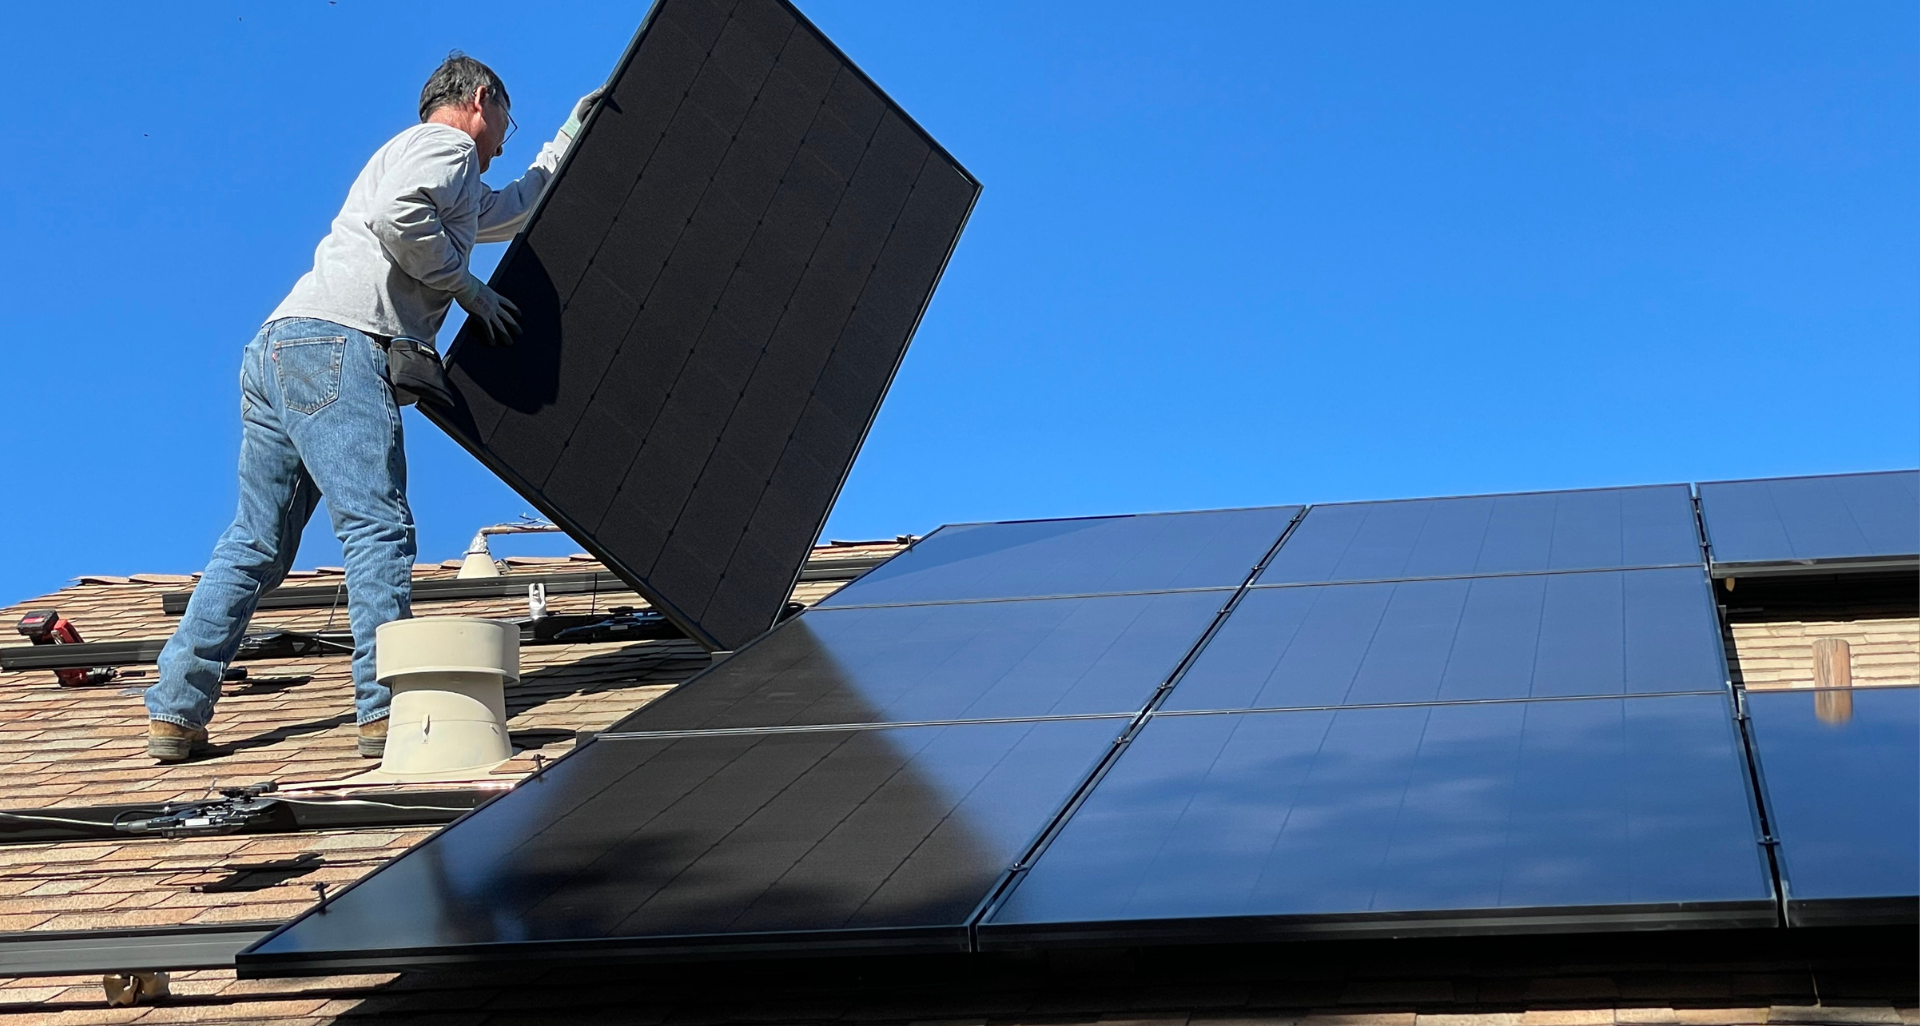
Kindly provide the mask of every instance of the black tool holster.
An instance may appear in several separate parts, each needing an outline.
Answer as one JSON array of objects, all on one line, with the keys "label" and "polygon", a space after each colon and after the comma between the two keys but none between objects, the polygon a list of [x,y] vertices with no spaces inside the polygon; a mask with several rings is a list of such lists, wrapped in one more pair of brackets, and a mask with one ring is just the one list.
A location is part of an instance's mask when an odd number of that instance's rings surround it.
[{"label": "black tool holster", "polygon": [[444,367],[439,356],[430,343],[406,337],[394,337],[386,341],[389,379],[397,404],[402,406],[425,400],[439,406],[452,407],[454,402]]}]

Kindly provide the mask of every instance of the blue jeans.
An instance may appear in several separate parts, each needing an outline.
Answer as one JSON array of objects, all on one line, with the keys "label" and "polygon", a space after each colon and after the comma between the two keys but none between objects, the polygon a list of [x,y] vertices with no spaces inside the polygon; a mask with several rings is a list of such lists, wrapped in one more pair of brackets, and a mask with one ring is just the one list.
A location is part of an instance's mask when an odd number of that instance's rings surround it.
[{"label": "blue jeans", "polygon": [[414,522],[406,499],[402,422],[389,385],[385,350],[362,332],[320,319],[288,318],[267,323],[246,347],[241,372],[243,434],[240,453],[238,513],[217,544],[179,625],[159,658],[159,681],[144,693],[150,718],[192,728],[206,725],[212,717],[224,668],[234,658],[261,595],[280,583],[292,565],[303,530],[323,494],[344,552],[348,609],[355,645],[353,664],[356,718],[362,724],[388,716],[391,690],[376,681],[374,646],[377,625],[410,615],[411,573],[416,551]]}]

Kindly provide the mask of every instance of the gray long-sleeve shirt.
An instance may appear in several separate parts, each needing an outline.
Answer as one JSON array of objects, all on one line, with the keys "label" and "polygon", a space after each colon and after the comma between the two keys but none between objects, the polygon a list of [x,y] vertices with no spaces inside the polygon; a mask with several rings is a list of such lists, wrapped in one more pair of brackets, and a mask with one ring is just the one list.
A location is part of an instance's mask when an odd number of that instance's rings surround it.
[{"label": "gray long-sleeve shirt", "polygon": [[476,143],[465,132],[444,124],[425,123],[403,130],[375,153],[352,185],[342,209],[316,250],[314,264],[268,318],[311,317],[333,321],[371,334],[433,340],[467,274],[469,255],[476,242],[505,241],[518,230],[558,166],[566,136],[545,145],[525,175],[497,192],[482,181]]}]

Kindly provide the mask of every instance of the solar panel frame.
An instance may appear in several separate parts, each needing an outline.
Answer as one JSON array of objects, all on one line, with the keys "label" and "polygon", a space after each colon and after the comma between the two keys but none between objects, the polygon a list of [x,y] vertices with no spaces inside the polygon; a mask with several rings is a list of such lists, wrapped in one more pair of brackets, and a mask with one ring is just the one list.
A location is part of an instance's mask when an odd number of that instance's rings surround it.
[{"label": "solar panel frame", "polygon": [[[1312,506],[1283,548],[1256,581],[1257,585],[1338,583],[1698,565],[1702,558],[1690,491],[1685,484],[1639,486],[1322,504]],[[1610,520],[1616,536],[1610,553],[1606,529]]]},{"label": "solar panel frame", "polygon": [[1697,485],[1702,525],[1711,554],[1713,575],[1719,577],[1877,570],[1920,566],[1920,471],[1881,472],[1704,482]]},{"label": "solar panel frame", "polygon": [[[1916,922],[1920,892],[1920,839],[1913,826],[1920,817],[1920,801],[1913,784],[1913,767],[1920,758],[1920,689],[1913,686],[1874,686],[1824,692],[1818,689],[1747,690],[1743,695],[1756,774],[1775,838],[1789,925],[1826,926]],[[1820,708],[1823,700],[1844,710]]]},{"label": "solar panel frame", "polygon": [[808,609],[689,682],[648,704],[607,729],[608,734],[787,728],[846,724],[917,723],[1045,717],[1138,714],[1198,642],[1232,593],[1231,589],[990,602]]},{"label": "solar panel frame", "polygon": [[[611,88],[495,272],[493,285],[521,305],[529,332],[513,347],[495,351],[464,327],[445,359],[461,406],[421,411],[697,641],[711,649],[734,649],[773,624],[844,482],[981,192],[978,181],[787,0],[655,0],[608,82]],[[727,118],[752,120],[780,103],[791,113],[819,104],[787,170],[760,164],[725,135]],[[885,160],[917,151],[925,162],[892,214],[858,197],[899,185]],[[626,336],[611,352],[535,351],[563,330]],[[797,225],[823,224],[816,252],[783,251],[775,214]],[[656,133],[661,139],[626,176],[599,151]],[[658,284],[641,289],[609,279],[600,264],[655,268]],[[591,398],[603,389],[631,406],[632,417],[616,416]],[[714,364],[752,368],[736,386],[701,368]],[[848,244],[875,235],[887,217],[885,253]],[[661,374],[676,340],[692,340],[673,374]],[[939,252],[898,249],[909,238],[943,239]],[[721,237],[751,237],[742,253],[712,245]],[[486,395],[487,383],[525,393],[502,402]],[[676,230],[688,243],[664,250],[659,241]],[[586,444],[566,445],[557,418]],[[623,119],[620,140],[609,141],[609,119]],[[848,182],[838,201],[830,189],[835,174]],[[756,228],[752,203],[770,202]],[[646,73],[629,75],[644,47]],[[700,284],[724,279],[718,294]]]},{"label": "solar panel frame", "polygon": [[465,962],[967,952],[972,919],[1065,799],[1111,746],[1111,720],[1086,719],[597,739],[276,930],[236,957],[242,975],[273,975],[421,967]]},{"label": "solar panel frame", "polygon": [[[1082,802],[979,923],[980,951],[1094,944],[1228,942],[1336,937],[1773,927],[1778,916],[1773,880],[1762,847],[1743,755],[1726,693],[1310,710],[1157,714],[1094,784]],[[1367,748],[1378,748],[1380,718],[1468,718],[1543,712],[1561,715],[1614,708],[1647,712],[1693,703],[1690,729],[1719,735],[1713,843],[1737,861],[1732,867],[1705,860],[1689,868],[1701,898],[1503,905],[1465,903],[1447,908],[1395,907],[1357,910],[1332,907],[1248,911],[1250,898],[1214,898],[1212,910],[1190,905],[1187,914],[1128,914],[1141,889],[1176,887],[1182,879],[1200,890],[1233,886],[1233,865],[1198,866],[1201,856],[1229,861],[1264,849],[1267,868],[1282,867],[1276,878],[1311,872],[1364,873],[1372,859],[1374,884],[1404,882],[1378,868],[1378,852],[1325,853],[1317,865],[1298,847],[1283,858],[1261,829],[1299,816],[1309,837],[1329,815],[1389,816],[1393,811],[1350,795],[1301,811],[1287,798],[1287,816],[1276,819],[1271,803],[1288,782],[1237,764],[1225,747],[1199,755],[1194,772],[1259,779],[1256,787],[1228,794],[1153,776],[1154,745],[1175,730],[1263,727],[1339,729],[1341,718],[1366,722]],[[1537,815],[1572,822],[1587,814],[1582,802],[1568,800],[1564,768],[1543,765],[1524,775],[1509,767],[1511,787],[1536,790]],[[1642,736],[1635,758],[1618,759],[1620,769],[1647,775],[1650,760],[1700,755],[1699,736],[1680,745]],[[1663,830],[1705,830],[1688,810],[1659,807],[1688,797],[1681,788],[1648,787],[1658,799],[1644,813]],[[1114,803],[1135,799],[1164,806],[1161,817],[1177,817],[1152,836],[1125,834],[1128,817],[1113,814]],[[1404,785],[1449,800],[1477,800],[1474,790],[1455,787],[1477,777],[1473,771],[1421,782],[1410,770]],[[1074,914],[1047,914],[1046,906],[1022,908],[1033,889],[1058,891],[1074,887],[1085,900]],[[1313,742],[1303,735],[1292,748],[1263,733],[1242,746],[1239,761],[1280,758]],[[1325,739],[1313,759],[1326,759],[1347,775],[1360,750],[1349,743],[1325,752]],[[1430,741],[1425,728],[1408,723],[1397,731],[1415,760]],[[1277,886],[1303,888],[1325,902],[1324,879],[1280,881]],[[1539,866],[1548,887],[1568,870],[1551,859]],[[1490,834],[1514,829],[1510,821],[1483,815]],[[1119,877],[1102,866],[1130,860],[1139,864]],[[1723,876],[1745,859],[1744,884]],[[1156,871],[1161,858],[1180,864],[1185,871]],[[1430,806],[1404,798],[1404,809],[1425,812]],[[1588,778],[1584,786],[1606,788],[1612,780]],[[1584,844],[1562,845],[1567,855],[1586,851]],[[1499,752],[1476,755],[1491,766]],[[1697,849],[1675,845],[1683,858]],[[1379,845],[1390,853],[1394,836]],[[1486,862],[1471,863],[1485,876]]]},{"label": "solar panel frame", "polygon": [[[1305,506],[1284,505],[1179,512],[953,524],[944,525],[820,603],[822,609],[1204,590],[1239,589],[1303,513]],[[1087,551],[1118,560],[1122,565],[1099,576],[1085,572]],[[1168,541],[1192,544],[1197,552],[1174,566],[1170,560],[1154,563],[1169,550]]]},{"label": "solar panel frame", "polygon": [[1328,584],[1255,585],[1160,707],[1166,711],[1232,710],[1725,691],[1727,675],[1711,583],[1698,566]]}]

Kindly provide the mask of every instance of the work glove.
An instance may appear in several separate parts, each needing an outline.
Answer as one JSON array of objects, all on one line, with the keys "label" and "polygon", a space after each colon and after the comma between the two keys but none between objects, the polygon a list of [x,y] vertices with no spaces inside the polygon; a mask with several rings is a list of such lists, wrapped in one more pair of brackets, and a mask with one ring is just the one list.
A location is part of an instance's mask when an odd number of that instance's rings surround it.
[{"label": "work glove", "polygon": [[569,117],[560,130],[560,134],[564,137],[563,146],[570,147],[574,139],[578,137],[584,122],[594,107],[604,95],[606,90],[604,84],[580,99],[576,104]]},{"label": "work glove", "polygon": [[490,346],[510,346],[522,329],[518,321],[519,310],[511,301],[500,295],[470,272],[461,287],[455,294],[455,299],[472,320],[479,324]]}]

